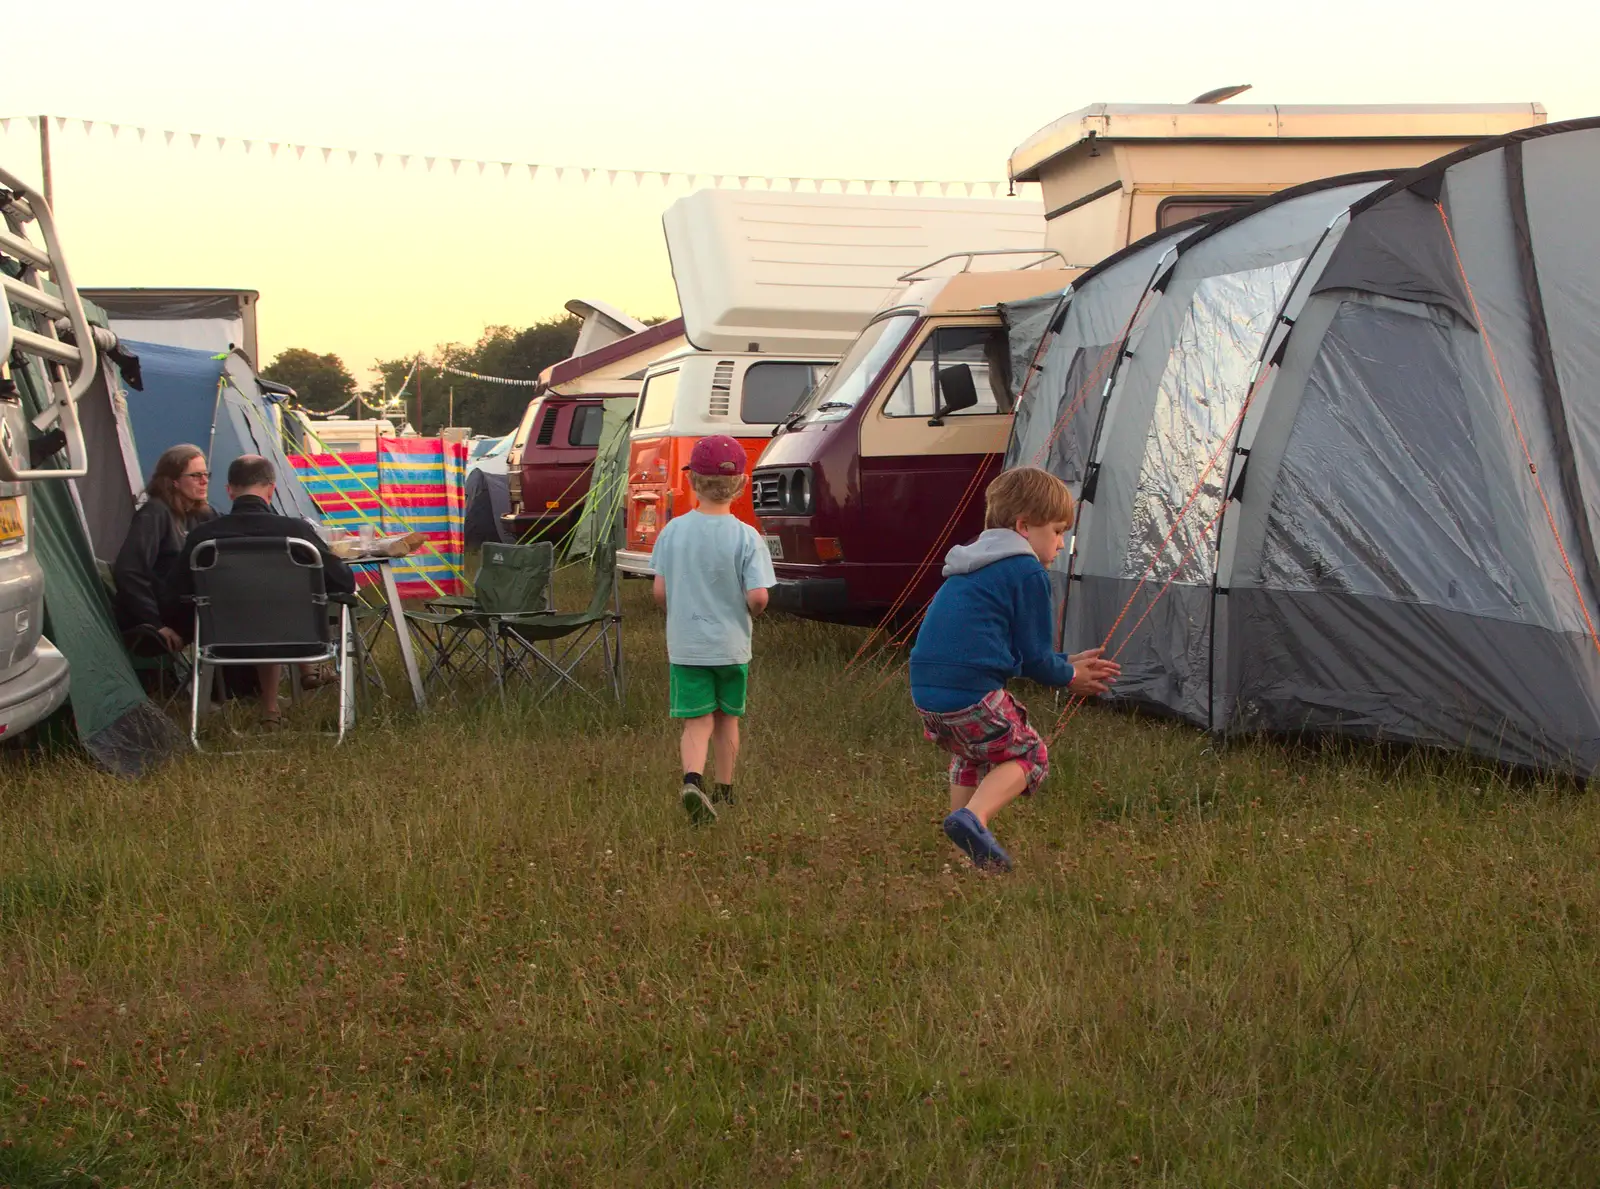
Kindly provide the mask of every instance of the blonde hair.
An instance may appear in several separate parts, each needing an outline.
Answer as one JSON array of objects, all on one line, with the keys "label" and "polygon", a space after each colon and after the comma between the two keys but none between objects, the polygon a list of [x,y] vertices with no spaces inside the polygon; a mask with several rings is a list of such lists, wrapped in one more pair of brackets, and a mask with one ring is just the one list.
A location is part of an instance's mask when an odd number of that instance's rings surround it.
[{"label": "blonde hair", "polygon": [[1049,472],[1037,467],[1020,467],[1003,473],[990,484],[986,493],[985,528],[1013,527],[1019,520],[1035,525],[1063,522],[1070,526],[1075,521],[1075,505],[1070,491],[1064,482]]},{"label": "blonde hair", "polygon": [[696,494],[704,501],[714,503],[731,503],[740,493],[743,487],[745,476],[741,474],[737,475],[704,475],[690,471],[690,483]]}]

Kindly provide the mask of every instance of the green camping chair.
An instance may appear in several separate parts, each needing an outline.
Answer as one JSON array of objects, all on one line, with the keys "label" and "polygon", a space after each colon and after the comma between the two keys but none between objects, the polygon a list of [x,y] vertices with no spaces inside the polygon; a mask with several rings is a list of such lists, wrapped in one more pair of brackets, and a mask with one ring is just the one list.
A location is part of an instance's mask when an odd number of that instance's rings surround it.
[{"label": "green camping chair", "polygon": [[551,613],[550,582],[554,566],[554,546],[547,541],[526,545],[485,543],[470,597],[448,596],[429,601],[423,610],[405,612],[426,659],[424,686],[455,695],[468,678],[491,672],[499,684],[502,676],[502,651],[497,645],[501,622],[545,617]]},{"label": "green camping chair", "polygon": [[502,689],[506,681],[518,676],[534,683],[549,679],[535,699],[536,706],[564,686],[572,687],[602,706],[600,698],[580,680],[576,669],[598,646],[603,663],[602,676],[620,707],[625,693],[621,630],[622,619],[619,582],[615,563],[616,539],[598,542],[592,556],[593,584],[587,608],[581,612],[501,617],[498,630]]}]

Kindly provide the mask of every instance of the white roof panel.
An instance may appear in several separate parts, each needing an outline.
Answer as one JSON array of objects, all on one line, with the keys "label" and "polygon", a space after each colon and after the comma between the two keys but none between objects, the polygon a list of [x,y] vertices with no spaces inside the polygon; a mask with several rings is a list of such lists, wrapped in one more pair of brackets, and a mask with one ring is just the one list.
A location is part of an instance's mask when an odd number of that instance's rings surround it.
[{"label": "white roof panel", "polygon": [[994,249],[1037,249],[1043,246],[1045,226],[1041,204],[1014,198],[981,200],[927,197],[805,194],[705,189],[674,202],[662,220],[688,341],[701,350],[746,351],[753,342],[761,352],[841,354],[888,296],[900,289],[899,276],[953,252]]}]

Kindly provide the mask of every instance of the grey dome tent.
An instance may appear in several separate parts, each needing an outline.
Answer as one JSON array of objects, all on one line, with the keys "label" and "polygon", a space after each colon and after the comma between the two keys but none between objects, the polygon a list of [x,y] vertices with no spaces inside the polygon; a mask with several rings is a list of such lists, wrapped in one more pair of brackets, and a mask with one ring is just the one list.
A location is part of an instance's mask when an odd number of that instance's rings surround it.
[{"label": "grey dome tent", "polygon": [[[1461,749],[1513,764],[1590,773],[1600,764],[1600,647],[1591,505],[1600,497],[1600,235],[1587,215],[1600,174],[1600,119],[1542,126],[1482,142],[1391,180],[1334,179],[1274,195],[1184,237],[1150,287],[1143,325],[1126,338],[1079,485],[1083,505],[1062,597],[1062,636],[1075,649],[1108,639],[1125,666],[1117,697],[1223,733],[1325,731]],[[1066,411],[1064,385],[1035,388],[1036,421]],[[1068,311],[1097,285],[1088,275],[1061,297]],[[1046,326],[1031,350],[1044,362],[1058,349]],[[1027,462],[1019,432],[1007,463]]]}]

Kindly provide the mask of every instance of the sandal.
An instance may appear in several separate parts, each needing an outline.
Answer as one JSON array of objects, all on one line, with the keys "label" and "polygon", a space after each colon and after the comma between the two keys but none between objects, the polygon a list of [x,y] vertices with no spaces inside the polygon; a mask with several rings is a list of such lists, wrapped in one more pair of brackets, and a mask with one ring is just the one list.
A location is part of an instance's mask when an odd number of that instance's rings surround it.
[{"label": "sandal", "polygon": [[282,730],[284,726],[284,721],[281,712],[272,714],[263,714],[258,721],[262,731],[270,733]]},{"label": "sandal", "polygon": [[313,667],[309,673],[302,674],[300,678],[301,688],[308,691],[336,684],[337,675],[332,665],[325,662]]}]

